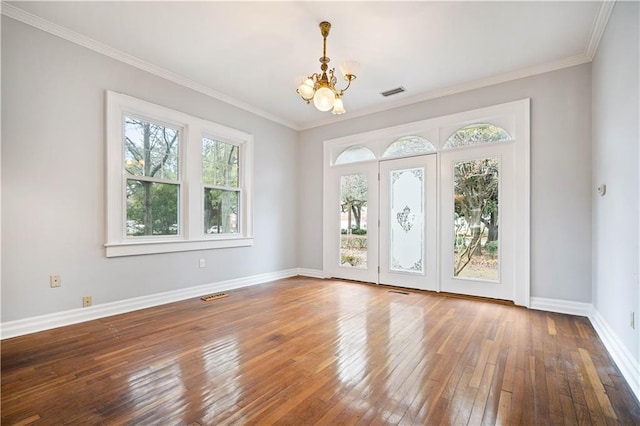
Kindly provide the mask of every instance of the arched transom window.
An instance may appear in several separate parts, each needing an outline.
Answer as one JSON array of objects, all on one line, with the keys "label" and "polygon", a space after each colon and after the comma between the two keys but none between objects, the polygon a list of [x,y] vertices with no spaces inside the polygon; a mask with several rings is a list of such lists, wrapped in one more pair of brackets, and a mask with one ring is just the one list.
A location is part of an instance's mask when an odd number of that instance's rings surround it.
[{"label": "arched transom window", "polygon": [[442,148],[447,149],[471,146],[481,144],[501,142],[509,141],[513,140],[510,134],[503,128],[487,123],[480,123],[463,127],[454,132],[446,141]]},{"label": "arched transom window", "polygon": [[400,138],[399,138],[389,145],[382,156],[384,158],[396,157],[401,156],[427,153],[436,151],[436,150],[432,143],[423,137],[419,136],[405,136]]},{"label": "arched transom window", "polygon": [[334,164],[346,164],[365,161],[373,160],[377,159],[376,158],[375,154],[369,149],[363,146],[352,146],[345,149],[336,159]]}]

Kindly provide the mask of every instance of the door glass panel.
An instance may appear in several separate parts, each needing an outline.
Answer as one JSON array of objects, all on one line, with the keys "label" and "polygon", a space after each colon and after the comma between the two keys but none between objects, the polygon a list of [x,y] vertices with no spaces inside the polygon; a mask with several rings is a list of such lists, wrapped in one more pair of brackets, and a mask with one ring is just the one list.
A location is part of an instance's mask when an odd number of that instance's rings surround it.
[{"label": "door glass panel", "polygon": [[363,173],[355,174],[340,176],[340,202],[341,224],[340,265],[346,267],[351,267],[365,269],[367,268],[367,213],[368,187],[367,176]]},{"label": "door glass panel", "polygon": [[390,267],[392,271],[416,273],[424,273],[423,249],[424,245],[423,239],[424,233],[424,167],[390,171],[390,234]]},{"label": "door glass panel", "polygon": [[497,281],[499,277],[499,266],[498,251],[499,245],[498,221],[499,205],[498,201],[499,187],[499,158],[487,158],[486,159],[456,162],[454,166],[454,267],[453,276],[458,277]]}]

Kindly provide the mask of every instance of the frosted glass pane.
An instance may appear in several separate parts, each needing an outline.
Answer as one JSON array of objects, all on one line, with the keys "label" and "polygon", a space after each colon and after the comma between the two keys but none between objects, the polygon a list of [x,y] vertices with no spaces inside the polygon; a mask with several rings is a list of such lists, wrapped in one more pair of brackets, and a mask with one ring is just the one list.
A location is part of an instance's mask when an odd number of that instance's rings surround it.
[{"label": "frosted glass pane", "polygon": [[499,277],[498,247],[499,241],[498,225],[499,201],[499,161],[496,157],[486,159],[458,162],[454,163],[454,276],[497,281]]},{"label": "frosted glass pane", "polygon": [[500,127],[490,124],[483,123],[481,124],[474,124],[460,129],[453,133],[447,140],[443,146],[443,149],[447,149],[482,144],[508,141],[512,140],[512,138],[507,131]]},{"label": "frosted glass pane", "polygon": [[358,162],[372,160],[376,159],[374,153],[369,149],[362,146],[354,146],[346,149],[339,155],[334,164],[345,164]]},{"label": "frosted glass pane", "polygon": [[367,213],[368,187],[367,176],[362,173],[358,174],[346,175],[340,177],[340,197],[341,231],[340,262],[341,266],[367,269],[367,252],[368,248],[367,237]]},{"label": "frosted glass pane", "polygon": [[383,158],[384,158],[431,152],[436,152],[435,147],[426,139],[419,136],[406,136],[396,140],[384,151]]},{"label": "frosted glass pane", "polygon": [[408,169],[390,171],[391,190],[390,217],[390,268],[393,271],[419,273],[424,273],[424,255],[423,251],[424,241],[424,168],[412,168]]}]

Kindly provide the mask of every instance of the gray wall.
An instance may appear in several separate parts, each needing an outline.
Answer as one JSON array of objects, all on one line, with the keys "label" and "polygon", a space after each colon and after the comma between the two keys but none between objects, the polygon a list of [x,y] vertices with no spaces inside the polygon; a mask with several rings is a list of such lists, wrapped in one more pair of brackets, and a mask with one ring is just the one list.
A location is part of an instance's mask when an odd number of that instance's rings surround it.
[{"label": "gray wall", "polygon": [[603,183],[607,185],[607,193],[603,197],[593,195],[593,304],[636,360],[640,360],[639,324],[634,331],[630,326],[630,312],[635,311],[639,315],[639,217],[639,143],[640,139],[639,108],[640,99],[639,92],[639,36],[640,8],[638,2],[616,2],[597,54],[592,64],[593,106],[593,187]]},{"label": "gray wall", "polygon": [[[33,28],[2,16],[2,322],[81,307],[81,296],[90,295],[97,304],[296,267],[296,186],[297,132]],[[105,222],[104,89],[117,91],[253,134],[255,138],[255,184],[254,223],[255,245],[251,247],[106,259],[104,254]],[[49,288],[49,275],[54,273],[62,276],[62,288]],[[200,257],[206,260],[206,269],[197,267]]]},{"label": "gray wall", "polygon": [[578,66],[419,103],[304,131],[300,135],[298,176],[299,180],[298,197],[301,214],[299,218],[298,265],[303,268],[322,269],[322,156],[324,140],[440,116],[525,98],[531,99],[531,296],[582,302],[591,302],[591,65],[585,64]]}]

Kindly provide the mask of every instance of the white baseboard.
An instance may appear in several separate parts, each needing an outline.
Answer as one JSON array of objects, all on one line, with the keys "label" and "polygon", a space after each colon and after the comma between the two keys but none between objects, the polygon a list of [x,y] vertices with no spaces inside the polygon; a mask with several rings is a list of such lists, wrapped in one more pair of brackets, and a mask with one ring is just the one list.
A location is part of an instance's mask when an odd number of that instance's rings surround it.
[{"label": "white baseboard", "polygon": [[608,324],[599,312],[594,307],[589,318],[594,328],[617,366],[626,380],[639,402],[640,400],[640,363],[634,359],[634,357],[617,336],[615,332]]},{"label": "white baseboard", "polygon": [[87,321],[160,305],[217,292],[240,288],[268,282],[299,275],[298,269],[293,269],[261,274],[176,290],[157,294],[97,305],[23,319],[5,322],[0,325],[0,340]]},{"label": "white baseboard", "polygon": [[297,271],[298,271],[298,275],[308,277],[323,279],[325,278],[322,270],[303,268],[298,268]]},{"label": "white baseboard", "polygon": [[535,297],[530,297],[530,309],[534,309],[539,310],[559,313],[582,316],[589,317],[592,310],[592,305],[588,303],[577,302],[558,299],[551,299]]}]

